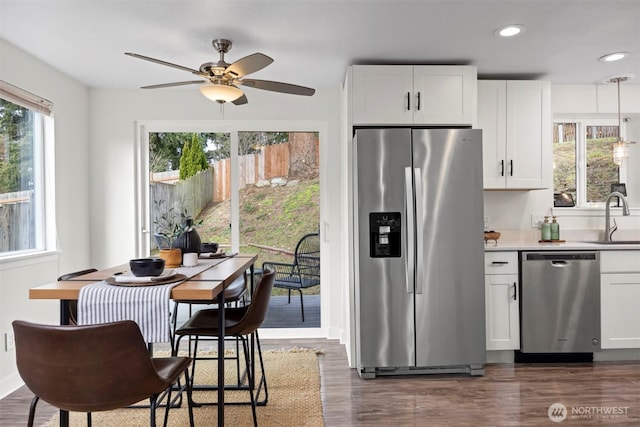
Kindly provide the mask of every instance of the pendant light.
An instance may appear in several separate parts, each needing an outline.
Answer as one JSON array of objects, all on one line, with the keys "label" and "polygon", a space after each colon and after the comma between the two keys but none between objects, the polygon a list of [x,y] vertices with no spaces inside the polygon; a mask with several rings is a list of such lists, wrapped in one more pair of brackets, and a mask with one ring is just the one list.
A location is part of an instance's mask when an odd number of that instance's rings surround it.
[{"label": "pendant light", "polygon": [[628,142],[623,139],[621,135],[621,122],[620,99],[620,83],[627,80],[627,76],[617,76],[619,77],[614,77],[608,80],[609,83],[617,83],[617,95],[618,131],[618,136],[617,140],[613,145],[613,159],[614,163],[620,166],[629,158],[628,144],[635,143],[633,142]]}]

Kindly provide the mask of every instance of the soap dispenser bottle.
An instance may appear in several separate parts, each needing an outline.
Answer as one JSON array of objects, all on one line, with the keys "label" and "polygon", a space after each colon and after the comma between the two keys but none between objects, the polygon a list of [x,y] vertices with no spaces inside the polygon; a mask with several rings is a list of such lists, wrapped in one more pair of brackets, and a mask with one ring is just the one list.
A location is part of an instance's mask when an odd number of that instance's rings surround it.
[{"label": "soap dispenser bottle", "polygon": [[552,217],[552,222],[550,225],[550,234],[551,240],[558,240],[560,239],[559,234],[559,224],[555,216]]},{"label": "soap dispenser bottle", "polygon": [[548,216],[544,216],[544,221],[541,226],[541,240],[543,241],[547,241],[551,240],[551,229],[550,225],[551,225],[548,220]]}]

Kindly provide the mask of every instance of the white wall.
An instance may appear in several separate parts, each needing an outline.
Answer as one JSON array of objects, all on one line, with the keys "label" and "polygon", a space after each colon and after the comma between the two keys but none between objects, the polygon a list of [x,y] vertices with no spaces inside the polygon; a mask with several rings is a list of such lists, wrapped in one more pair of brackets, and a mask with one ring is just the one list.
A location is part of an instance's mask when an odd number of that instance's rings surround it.
[{"label": "white wall", "polygon": [[15,261],[0,261],[0,349],[0,397],[12,391],[21,383],[15,368],[15,353],[4,351],[4,333],[11,332],[11,321],[21,319],[57,324],[59,317],[58,302],[28,300],[28,288],[54,281],[61,272],[75,271],[89,266],[91,262],[89,223],[89,175],[88,156],[89,150],[88,89],[74,80],[0,39],[0,79],[52,101],[55,121],[55,199],[58,237],[60,253],[28,257]]}]

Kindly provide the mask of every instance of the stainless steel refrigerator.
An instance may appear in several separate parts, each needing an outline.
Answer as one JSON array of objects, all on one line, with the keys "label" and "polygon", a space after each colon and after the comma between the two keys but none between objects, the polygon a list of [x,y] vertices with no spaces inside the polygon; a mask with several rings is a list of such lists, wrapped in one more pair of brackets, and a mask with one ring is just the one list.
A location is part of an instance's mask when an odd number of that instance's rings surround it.
[{"label": "stainless steel refrigerator", "polygon": [[381,375],[466,372],[474,375],[482,375],[486,359],[485,326],[482,161],[481,130],[398,128],[379,129],[364,128],[355,130],[354,145],[354,196],[355,208],[354,229],[356,353],[358,373],[365,379]]}]

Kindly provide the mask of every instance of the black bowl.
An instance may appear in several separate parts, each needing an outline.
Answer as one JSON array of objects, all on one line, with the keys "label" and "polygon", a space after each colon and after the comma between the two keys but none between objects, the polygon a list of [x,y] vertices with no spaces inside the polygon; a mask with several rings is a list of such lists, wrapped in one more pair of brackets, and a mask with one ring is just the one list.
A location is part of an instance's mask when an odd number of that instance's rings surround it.
[{"label": "black bowl", "polygon": [[130,269],[134,276],[138,277],[149,276],[159,276],[164,270],[165,264],[165,260],[160,258],[144,258],[140,259],[134,259],[129,261]]},{"label": "black bowl", "polygon": [[204,253],[215,253],[217,252],[219,247],[218,243],[202,243],[201,246],[201,252]]}]

